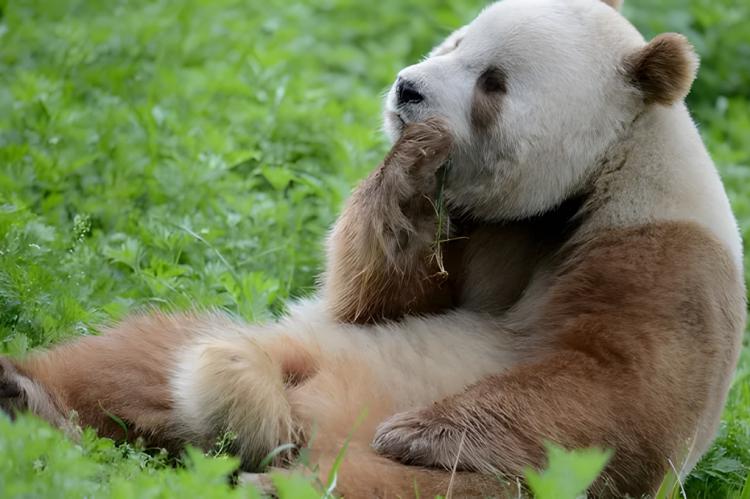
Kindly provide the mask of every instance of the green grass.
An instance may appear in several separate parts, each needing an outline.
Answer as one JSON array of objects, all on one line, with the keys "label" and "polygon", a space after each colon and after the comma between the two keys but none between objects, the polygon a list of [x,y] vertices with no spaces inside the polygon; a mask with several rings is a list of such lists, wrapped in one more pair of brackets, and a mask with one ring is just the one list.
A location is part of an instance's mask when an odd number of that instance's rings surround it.
[{"label": "green grass", "polygon": [[[97,325],[114,320],[137,307],[184,308],[194,305],[222,307],[255,322],[281,313],[288,298],[310,294],[323,258],[321,242],[351,186],[377,163],[387,147],[379,131],[380,96],[401,66],[416,60],[446,33],[474,16],[483,2],[312,0],[296,5],[283,0],[116,0],[0,0],[0,352],[14,355],[76,335],[96,333]],[[0,417],[0,496],[167,496],[183,492],[218,497],[251,494],[245,489],[231,491],[224,477],[235,461],[190,454],[187,468],[171,469],[163,458],[88,435],[76,446],[34,419],[14,425]],[[687,34],[702,56],[702,69],[689,101],[709,148],[721,170],[746,241],[750,235],[750,3],[731,1],[636,0],[626,5],[626,12],[648,36],[671,29]],[[739,494],[750,468],[750,349],[746,343],[716,444],[685,483],[689,497],[731,497]]]}]

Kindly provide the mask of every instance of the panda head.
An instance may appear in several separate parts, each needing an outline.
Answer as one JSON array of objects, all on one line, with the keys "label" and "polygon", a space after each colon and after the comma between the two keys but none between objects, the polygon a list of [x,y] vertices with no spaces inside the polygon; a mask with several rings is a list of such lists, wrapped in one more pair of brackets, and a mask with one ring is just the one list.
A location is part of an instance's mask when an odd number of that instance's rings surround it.
[{"label": "panda head", "polygon": [[437,116],[446,120],[456,142],[445,192],[451,208],[482,219],[495,220],[524,218],[546,211],[584,188],[595,174],[605,152],[619,140],[636,117],[649,105],[670,105],[685,98],[697,69],[697,59],[685,38],[675,34],[662,34],[647,44],[635,28],[617,12],[617,2],[596,0],[503,0],[487,7],[474,21],[450,35],[421,62],[402,70],[387,95],[385,106],[385,130],[393,141],[399,136],[405,124]]}]

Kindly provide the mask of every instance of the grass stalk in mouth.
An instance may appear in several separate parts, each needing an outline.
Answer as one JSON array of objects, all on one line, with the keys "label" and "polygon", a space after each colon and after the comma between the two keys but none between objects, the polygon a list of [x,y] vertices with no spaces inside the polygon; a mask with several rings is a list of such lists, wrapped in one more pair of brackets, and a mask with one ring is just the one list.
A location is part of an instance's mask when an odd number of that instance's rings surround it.
[{"label": "grass stalk in mouth", "polygon": [[449,240],[450,236],[450,218],[445,201],[445,188],[446,180],[452,164],[450,159],[437,171],[438,179],[438,186],[434,206],[437,216],[436,232],[433,247],[433,252],[431,256],[436,262],[438,269],[437,275],[442,278],[448,278],[448,273],[444,265],[443,244]]}]

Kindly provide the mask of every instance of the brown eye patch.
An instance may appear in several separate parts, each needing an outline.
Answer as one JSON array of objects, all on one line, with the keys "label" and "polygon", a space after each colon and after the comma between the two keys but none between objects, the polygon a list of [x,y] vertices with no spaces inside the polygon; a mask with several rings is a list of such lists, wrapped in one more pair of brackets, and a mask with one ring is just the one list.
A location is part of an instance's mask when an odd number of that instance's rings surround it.
[{"label": "brown eye patch", "polygon": [[472,125],[476,131],[481,131],[489,129],[496,121],[501,109],[502,97],[507,91],[507,75],[501,68],[495,67],[489,67],[481,73],[476,82],[472,98],[471,119]]},{"label": "brown eye patch", "polygon": [[491,67],[484,70],[479,77],[477,81],[477,87],[483,91],[489,93],[505,93],[507,90],[507,76],[504,70],[497,67]]}]

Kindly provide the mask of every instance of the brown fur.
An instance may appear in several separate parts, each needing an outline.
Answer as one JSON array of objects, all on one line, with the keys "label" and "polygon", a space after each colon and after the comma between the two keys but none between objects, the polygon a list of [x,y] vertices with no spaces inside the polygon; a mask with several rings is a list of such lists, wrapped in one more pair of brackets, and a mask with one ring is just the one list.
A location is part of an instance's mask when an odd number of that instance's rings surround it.
[{"label": "brown fur", "polygon": [[634,85],[642,92],[644,100],[647,104],[654,103],[667,105],[683,99],[689,91],[696,74],[698,64],[697,59],[692,47],[684,36],[676,33],[665,33],[657,36],[643,48],[627,58],[624,65],[626,74]]},{"label": "brown fur", "polygon": [[471,122],[475,131],[482,132],[491,128],[500,116],[503,96],[507,91],[507,75],[502,69],[494,67],[485,70],[478,78],[473,91],[471,109]]},{"label": "brown fur", "polygon": [[[336,492],[344,498],[403,498],[407,497],[486,498],[504,497],[511,498],[525,497],[522,482],[468,472],[456,472],[418,467],[406,467],[376,454],[370,449],[357,443],[352,443],[348,447],[336,476]],[[314,461],[320,465],[320,470],[314,474],[306,467],[293,468],[294,473],[305,475],[314,483],[320,484],[321,488],[325,488],[328,482],[330,472],[337,454],[314,455]],[[277,492],[267,473],[243,473],[238,476],[241,484],[250,484],[262,493],[273,496]],[[273,469],[274,473],[287,474],[288,469]]]},{"label": "brown fur", "polygon": [[623,1],[621,0],[602,0],[603,2],[604,3],[615,9],[619,11],[622,5]]},{"label": "brown fur", "polygon": [[434,119],[427,122],[410,124],[382,164],[355,191],[334,229],[330,243],[330,266],[325,277],[325,294],[330,297],[329,305],[334,316],[345,322],[367,323],[386,318],[397,318],[409,313],[434,311],[445,307],[450,300],[449,293],[436,293],[434,289],[442,287],[438,263],[432,256],[437,234],[437,215],[435,205],[437,186],[435,171],[445,163],[452,146],[452,140],[441,121]]},{"label": "brown fur", "polygon": [[[528,339],[528,362],[503,374],[493,376],[426,409],[401,413],[385,421],[376,434],[375,449],[410,464],[451,468],[455,462],[462,472],[453,477],[453,494],[463,496],[512,493],[524,466],[541,466],[544,461],[542,443],[546,438],[569,447],[598,445],[616,449],[615,456],[594,490],[599,495],[652,493],[671,460],[679,467],[689,448],[704,450],[717,424],[744,321],[743,291],[735,268],[721,245],[697,226],[687,223],[668,223],[606,233],[573,243],[545,293],[535,314],[514,333]],[[130,436],[141,435],[172,448],[182,442],[181,422],[175,420],[167,384],[175,348],[200,334],[200,323],[194,316],[135,317],[101,337],[89,337],[20,363],[18,370],[46,388],[63,410],[77,409],[83,423],[117,439],[126,436],[107,414],[114,414],[132,425]],[[370,412],[352,437],[351,449],[341,470],[338,490],[352,497],[410,495],[415,483],[421,494],[447,493],[451,472],[399,465],[373,454],[367,447],[377,425],[395,409],[381,400],[376,374],[367,370],[356,356],[341,358],[281,337],[261,346],[278,370],[278,379],[298,380],[281,388],[303,436],[319,432],[308,444],[324,475],[364,407],[350,401],[369,401]],[[217,390],[243,390],[228,373],[237,350],[229,342],[224,353],[213,346],[207,362],[221,371],[206,380]],[[255,357],[237,373],[257,372],[259,360]],[[511,478],[510,485],[500,483],[491,476],[496,470]],[[224,415],[231,429],[233,415],[227,411]]]},{"label": "brown fur", "polygon": [[[58,406],[61,413],[67,416],[73,409],[77,414],[77,419],[81,426],[96,427],[101,435],[117,439],[144,437],[152,444],[177,449],[183,444],[171,414],[172,402],[168,387],[169,370],[174,360],[174,353],[193,336],[194,316],[187,314],[179,316],[153,314],[132,317],[101,336],[86,337],[33,356],[18,363],[19,370],[45,387]],[[117,418],[129,426],[126,431]]]},{"label": "brown fur", "polygon": [[67,416],[67,412],[61,404],[59,399],[48,392],[45,386],[31,376],[24,372],[12,360],[0,357],[0,411],[7,413],[13,418],[20,411],[29,410],[64,430],[68,436],[75,438],[79,436],[77,422]]},{"label": "brown fur", "polygon": [[283,341],[275,341],[271,343],[266,347],[269,354],[273,359],[277,359],[280,364],[285,385],[292,387],[303,383],[315,375],[318,369],[318,362],[314,355],[297,340],[284,337]]},{"label": "brown fur", "polygon": [[[346,498],[395,498],[418,497],[431,498],[439,496],[461,498],[517,497],[521,487],[519,483],[513,480],[507,480],[499,476],[485,475],[468,472],[456,472],[412,466],[407,467],[377,454],[366,444],[355,442],[350,445],[337,475],[337,493]],[[318,455],[316,460],[321,466],[320,478],[326,478],[337,454]]]},{"label": "brown fur", "polygon": [[679,468],[692,445],[703,452],[718,424],[720,411],[735,362],[744,321],[744,294],[737,271],[723,247],[703,230],[689,223],[668,223],[606,233],[580,244],[553,280],[536,315],[518,334],[542,340],[534,356],[537,360],[482,382],[429,408],[396,415],[381,426],[374,444],[380,452],[408,463],[431,466],[448,466],[455,458],[462,434],[466,436],[459,469],[521,473],[524,466],[542,466],[544,457],[542,442],[546,439],[571,447],[601,446],[616,449],[615,457],[593,489],[604,495],[653,493],[669,466],[668,458]]},{"label": "brown fur", "polygon": [[[326,366],[302,384],[290,388],[288,395],[295,421],[299,423],[307,440],[296,443],[307,448],[310,462],[320,470],[315,471],[316,478],[323,484],[327,483],[331,468],[342,450],[346,446],[337,477],[336,492],[345,497],[433,497],[450,493],[455,497],[509,497],[516,494],[519,485],[514,481],[509,482],[497,476],[466,472],[455,473],[450,470],[434,469],[402,465],[375,453],[370,445],[378,424],[396,410],[383,393],[384,387],[378,382],[379,374],[368,369],[366,359],[355,354],[343,358],[306,347],[308,354]],[[296,467],[295,471],[310,472],[308,467]]]},{"label": "brown fur", "polygon": [[575,215],[582,209],[585,197],[574,197],[547,213],[519,221],[492,224],[486,223],[473,223],[467,220],[455,219],[454,230],[456,237],[445,246],[446,266],[450,277],[447,283],[450,287],[454,303],[461,308],[500,316],[516,304],[540,268],[549,267],[558,252],[578,226],[581,219]]}]

